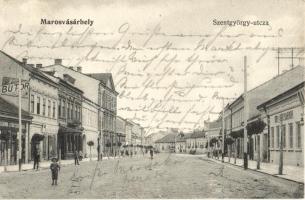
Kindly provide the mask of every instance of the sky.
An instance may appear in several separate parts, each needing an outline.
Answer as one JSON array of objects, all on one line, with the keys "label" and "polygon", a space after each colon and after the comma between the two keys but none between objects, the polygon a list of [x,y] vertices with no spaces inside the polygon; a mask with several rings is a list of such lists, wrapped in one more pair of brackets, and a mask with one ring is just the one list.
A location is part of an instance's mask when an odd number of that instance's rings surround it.
[{"label": "sky", "polygon": [[[214,1],[184,0],[178,1],[166,0],[94,1],[51,1],[41,0],[25,1],[1,0],[0,5],[0,46],[1,50],[16,58],[28,57],[30,63],[41,63],[45,66],[53,64],[55,58],[62,58],[65,66],[81,66],[84,73],[105,72],[112,73],[118,95],[118,115],[132,120],[144,126],[147,134],[170,128],[177,128],[186,132],[202,128],[205,120],[216,120],[223,105],[231,102],[243,92],[244,88],[243,80],[244,57],[247,56],[248,90],[278,75],[277,48],[304,47],[304,1],[300,0],[288,1],[284,0],[258,1],[224,0]],[[41,24],[41,19],[66,21],[71,20],[93,20],[93,25]],[[249,26],[235,25],[215,25],[227,20],[234,21],[250,21]],[[280,72],[291,68],[291,61],[286,59],[280,61]],[[261,25],[253,25],[258,20]],[[288,56],[284,52],[281,56]],[[297,60],[293,64],[299,64]]]}]

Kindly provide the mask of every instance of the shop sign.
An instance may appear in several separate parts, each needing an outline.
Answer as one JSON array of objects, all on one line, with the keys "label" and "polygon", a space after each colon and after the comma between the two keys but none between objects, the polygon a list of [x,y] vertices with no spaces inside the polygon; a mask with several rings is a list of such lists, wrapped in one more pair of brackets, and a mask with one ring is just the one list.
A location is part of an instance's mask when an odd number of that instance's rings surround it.
[{"label": "shop sign", "polygon": [[293,110],[283,113],[280,113],[282,114],[275,116],[275,123],[279,122],[279,120],[284,121],[288,120],[293,118]]},{"label": "shop sign", "polygon": [[[14,128],[19,128],[19,124],[18,123],[14,123],[10,122],[9,124],[8,122],[8,126]],[[22,125],[22,129],[25,129],[25,125],[23,123]]]},{"label": "shop sign", "polygon": [[[20,95],[19,94],[19,82],[18,78],[4,77],[2,78],[1,91],[1,95],[16,96]],[[21,83],[22,97],[27,97],[28,95],[29,85],[29,81],[27,80],[21,80]]]},{"label": "shop sign", "polygon": [[8,122],[0,121],[0,126],[3,127],[8,127]]}]

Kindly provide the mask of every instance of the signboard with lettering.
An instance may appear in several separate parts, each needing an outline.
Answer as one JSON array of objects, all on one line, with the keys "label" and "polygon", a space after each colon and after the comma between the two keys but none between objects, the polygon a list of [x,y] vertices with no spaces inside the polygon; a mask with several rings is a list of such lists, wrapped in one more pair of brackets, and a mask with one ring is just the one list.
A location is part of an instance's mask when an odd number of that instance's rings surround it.
[{"label": "signboard with lettering", "polygon": [[279,114],[281,115],[276,115],[274,119],[275,119],[275,123],[277,123],[280,121],[278,120],[285,121],[293,118],[293,110],[290,110],[290,111],[283,113]]},{"label": "signboard with lettering", "polygon": [[[19,90],[19,83],[18,78],[5,77],[4,76],[2,80],[1,91],[1,95],[16,96],[18,96]],[[26,98],[27,96],[28,98],[29,85],[29,81],[27,80],[21,80],[21,83],[22,97]]]}]

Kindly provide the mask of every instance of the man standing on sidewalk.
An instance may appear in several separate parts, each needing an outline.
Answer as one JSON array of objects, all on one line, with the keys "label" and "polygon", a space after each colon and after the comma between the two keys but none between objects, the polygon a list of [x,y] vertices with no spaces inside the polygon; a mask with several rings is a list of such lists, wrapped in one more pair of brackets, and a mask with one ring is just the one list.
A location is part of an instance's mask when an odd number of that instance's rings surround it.
[{"label": "man standing on sidewalk", "polygon": [[153,158],[153,149],[151,147],[150,152],[150,157],[152,161]]},{"label": "man standing on sidewalk", "polygon": [[79,165],[79,155],[78,151],[75,151],[74,156],[75,161],[75,165]]},{"label": "man standing on sidewalk", "polygon": [[34,159],[34,164],[33,168],[35,171],[35,167],[37,171],[39,167],[39,165],[40,155],[38,150],[36,146],[34,149],[33,155]]}]

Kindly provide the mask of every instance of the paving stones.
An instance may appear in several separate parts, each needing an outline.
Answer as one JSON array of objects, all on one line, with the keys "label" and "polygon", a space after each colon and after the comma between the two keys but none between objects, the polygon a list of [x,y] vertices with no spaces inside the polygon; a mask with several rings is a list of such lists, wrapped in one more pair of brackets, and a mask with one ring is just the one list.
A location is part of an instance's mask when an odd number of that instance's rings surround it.
[{"label": "paving stones", "polygon": [[60,172],[59,177],[58,186],[51,187],[50,170],[43,170],[35,172],[22,172],[23,176],[17,173],[5,174],[0,174],[1,183],[7,184],[0,184],[0,192],[8,190],[5,194],[1,193],[0,197],[7,198],[116,198],[297,198],[303,197],[303,188],[298,184],[259,173],[255,173],[235,167],[228,167],[218,163],[210,162],[207,159],[199,157],[163,154],[157,154],[152,162],[148,157],[130,158],[103,160],[100,168],[96,172],[92,189],[90,191],[90,185],[97,165],[96,161],[82,163],[78,166],[71,165],[63,167]]}]

